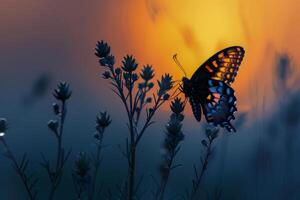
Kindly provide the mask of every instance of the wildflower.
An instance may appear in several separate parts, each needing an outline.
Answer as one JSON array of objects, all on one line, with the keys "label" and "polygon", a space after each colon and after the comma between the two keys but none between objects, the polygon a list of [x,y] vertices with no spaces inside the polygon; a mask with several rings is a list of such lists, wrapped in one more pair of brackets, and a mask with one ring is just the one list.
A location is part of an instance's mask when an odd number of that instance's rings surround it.
[{"label": "wildflower", "polygon": [[110,53],[110,47],[107,43],[102,40],[101,41],[101,42],[98,41],[96,45],[96,50],[95,48],[96,52],[95,55],[100,58],[104,58],[108,56]]},{"label": "wildflower", "polygon": [[145,82],[149,81],[150,80],[154,77],[154,71],[151,65],[147,65],[143,67],[142,72],[140,75]]},{"label": "wildflower", "polygon": [[108,79],[112,77],[111,76],[109,71],[105,71],[102,75],[104,79]]},{"label": "wildflower", "polygon": [[171,170],[175,168],[174,164],[174,160],[177,154],[180,149],[180,142],[184,139],[184,135],[182,132],[182,124],[183,116],[181,120],[176,116],[183,115],[182,113],[184,109],[184,105],[179,98],[176,98],[171,104],[171,109],[173,113],[172,113],[169,121],[167,125],[166,126],[166,133],[165,131],[166,136],[164,140],[163,147],[164,150],[163,161],[159,168],[161,177],[161,181],[157,190],[156,194],[155,194],[157,199],[164,199],[164,192],[168,182],[169,176],[171,172]]},{"label": "wildflower", "polygon": [[4,118],[0,118],[0,137],[3,137],[4,136],[6,131],[7,131],[8,127],[8,124],[6,119]]},{"label": "wildflower", "polygon": [[122,69],[127,72],[130,73],[131,73],[137,69],[138,65],[132,55],[129,56],[128,54],[125,58],[124,56],[122,63],[123,63]]},{"label": "wildflower", "polygon": [[73,92],[69,90],[69,84],[65,83],[67,82],[62,82],[57,85],[57,89],[54,90],[54,94],[53,94],[56,99],[61,101],[64,102],[70,98],[72,93]]},{"label": "wildflower", "polygon": [[174,112],[175,114],[179,114],[183,112],[184,108],[184,102],[182,102],[180,98],[176,97],[174,101],[171,102],[171,106],[170,107],[173,113]]},{"label": "wildflower", "polygon": [[102,130],[109,126],[111,122],[112,121],[110,117],[107,113],[108,112],[100,112],[98,116],[97,114],[96,121],[96,127],[98,131],[98,129]]},{"label": "wildflower", "polygon": [[56,132],[57,132],[59,125],[58,121],[56,120],[50,120],[48,123],[48,127],[51,131]]},{"label": "wildflower", "polygon": [[170,74],[164,74],[166,75],[162,76],[160,81],[158,81],[159,88],[158,95],[160,96],[164,94],[169,90],[171,89],[173,85],[172,76],[168,75]]},{"label": "wildflower", "polygon": [[60,108],[58,104],[57,103],[53,103],[52,105],[53,109],[55,115],[58,115],[60,112]]}]

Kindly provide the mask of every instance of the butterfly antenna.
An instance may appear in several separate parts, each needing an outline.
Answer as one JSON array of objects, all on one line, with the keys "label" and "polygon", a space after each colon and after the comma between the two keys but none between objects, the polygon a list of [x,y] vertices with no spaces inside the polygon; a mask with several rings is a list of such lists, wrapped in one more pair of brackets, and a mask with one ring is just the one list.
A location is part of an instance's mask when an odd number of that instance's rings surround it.
[{"label": "butterfly antenna", "polygon": [[183,67],[180,62],[179,62],[177,58],[177,54],[174,54],[173,57],[174,62],[175,62],[182,71],[184,74],[186,78],[187,76],[187,75]]}]

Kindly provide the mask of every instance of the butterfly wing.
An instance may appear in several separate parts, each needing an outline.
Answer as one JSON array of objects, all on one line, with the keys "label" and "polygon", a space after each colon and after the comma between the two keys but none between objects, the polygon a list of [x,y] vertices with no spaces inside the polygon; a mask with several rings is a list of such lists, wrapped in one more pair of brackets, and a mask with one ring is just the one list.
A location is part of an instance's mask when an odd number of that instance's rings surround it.
[{"label": "butterfly wing", "polygon": [[195,118],[196,118],[196,120],[200,122],[201,120],[201,106],[200,101],[196,98],[195,98],[192,96],[191,95],[189,99],[191,107]]},{"label": "butterfly wing", "polygon": [[236,104],[236,98],[234,95],[234,90],[229,86],[221,81],[213,80],[213,79],[208,81],[208,94],[205,99],[201,99],[201,105],[207,122],[216,126],[221,125],[219,126],[224,127],[230,132],[232,131],[236,132],[235,128],[231,125],[230,121],[235,118],[234,116],[234,112],[237,111]]},{"label": "butterfly wing", "polygon": [[243,48],[239,46],[233,46],[222,50],[214,55],[201,65],[193,75],[191,79],[193,81],[192,82],[196,83],[200,81],[211,79],[222,81],[227,84],[230,85],[234,80],[237,74],[237,72],[242,61],[244,56],[245,52]]}]

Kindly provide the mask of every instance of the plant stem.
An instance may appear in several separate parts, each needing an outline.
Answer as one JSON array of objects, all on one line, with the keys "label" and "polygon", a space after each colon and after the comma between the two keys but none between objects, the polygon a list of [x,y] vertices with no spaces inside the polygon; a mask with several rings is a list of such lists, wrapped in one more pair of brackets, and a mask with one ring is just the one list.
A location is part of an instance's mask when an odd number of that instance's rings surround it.
[{"label": "plant stem", "polygon": [[157,192],[156,199],[157,200],[162,200],[164,199],[164,195],[166,187],[168,182],[169,176],[171,172],[172,167],[174,158],[175,158],[176,153],[174,152],[172,152],[171,155],[171,157],[167,164],[167,169],[165,177],[161,177],[161,180],[160,185]]},{"label": "plant stem", "polygon": [[96,159],[94,164],[95,164],[94,168],[94,172],[92,178],[91,187],[91,191],[88,198],[89,200],[93,200],[94,198],[95,190],[97,179],[98,174],[101,160],[100,155],[101,157],[102,144],[103,138],[103,134],[104,130],[103,129],[102,133],[99,134],[101,138],[99,139],[99,143],[97,143],[97,148]]},{"label": "plant stem", "polygon": [[[200,169],[200,173],[197,173],[196,171],[196,179],[193,180],[193,184],[192,191],[190,196],[191,198],[189,199],[193,200],[195,199],[198,192],[200,188],[201,182],[204,174],[207,168],[209,159],[211,154],[211,152],[212,144],[215,138],[210,138],[209,136],[208,140],[209,139],[208,145],[207,145],[205,154],[204,161],[202,161],[202,165]],[[197,175],[198,174],[200,175]]]},{"label": "plant stem", "polygon": [[[133,110],[133,104],[132,99],[133,101],[132,94],[132,84],[130,84],[129,93],[129,97],[130,113],[129,117],[130,139],[130,153],[129,172],[129,177],[128,196],[128,200],[133,200],[135,195],[134,193],[135,181],[135,176],[136,154],[135,135],[133,122],[133,118],[135,110]],[[130,82],[132,81],[130,75]]]},{"label": "plant stem", "polygon": [[128,194],[128,200],[132,200],[134,199],[134,195],[135,179],[135,175],[136,159],[136,151],[134,143],[130,148],[130,155],[129,172],[129,177]]},{"label": "plant stem", "polygon": [[32,190],[33,186],[33,184],[30,184],[30,183],[26,174],[25,175],[25,171],[22,171],[21,167],[18,163],[14,155],[10,149],[7,143],[3,137],[1,137],[0,140],[4,146],[8,155],[7,157],[11,160],[18,175],[20,177],[25,188],[27,193],[30,200],[35,200],[36,198],[36,193],[34,194]]},{"label": "plant stem", "polygon": [[[115,73],[113,65],[108,65],[108,67],[112,76],[111,78],[112,82],[110,83],[117,89],[112,91],[119,96],[121,100],[125,107],[128,119],[129,137],[129,145],[127,142],[127,149],[126,156],[128,160],[128,185],[126,197],[127,200],[134,200],[136,191],[135,184],[136,157],[136,149],[146,129],[153,123],[151,120],[154,115],[156,111],[166,100],[162,100],[162,95],[158,95],[157,100],[156,100],[154,95],[155,103],[152,111],[147,114],[146,122],[145,123],[140,131],[137,130],[141,112],[144,107],[145,103],[145,99],[146,93],[150,91],[150,89],[143,89],[141,92],[140,90],[133,96],[134,82],[132,78],[132,72],[129,72],[129,87],[126,86],[129,94],[125,95],[124,90],[124,85],[122,81],[122,76]],[[138,102],[140,106],[138,110],[137,109]],[[146,80],[146,85],[148,83]]]},{"label": "plant stem", "polygon": [[66,158],[62,158],[63,155],[62,139],[64,127],[65,118],[66,114],[66,105],[65,101],[62,101],[62,107],[60,119],[59,133],[57,135],[57,152],[56,167],[54,172],[54,176],[52,180],[51,181],[51,187],[49,197],[48,199],[51,200],[53,199],[56,191],[61,181],[63,170],[64,164],[63,160]]}]

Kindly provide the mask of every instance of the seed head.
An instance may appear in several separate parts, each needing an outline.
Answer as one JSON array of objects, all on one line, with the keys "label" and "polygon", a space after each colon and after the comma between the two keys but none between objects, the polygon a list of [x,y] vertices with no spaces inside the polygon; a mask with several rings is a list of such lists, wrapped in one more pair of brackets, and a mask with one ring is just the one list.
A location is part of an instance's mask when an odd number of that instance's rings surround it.
[{"label": "seed head", "polygon": [[69,84],[66,83],[66,82],[62,82],[58,84],[56,89],[55,89],[53,94],[56,99],[61,101],[64,102],[70,98],[72,93],[71,89],[70,91],[69,88]]}]

